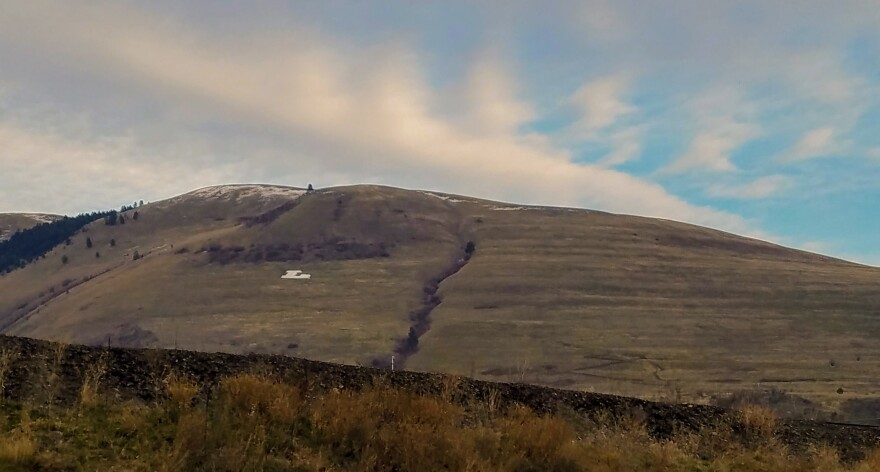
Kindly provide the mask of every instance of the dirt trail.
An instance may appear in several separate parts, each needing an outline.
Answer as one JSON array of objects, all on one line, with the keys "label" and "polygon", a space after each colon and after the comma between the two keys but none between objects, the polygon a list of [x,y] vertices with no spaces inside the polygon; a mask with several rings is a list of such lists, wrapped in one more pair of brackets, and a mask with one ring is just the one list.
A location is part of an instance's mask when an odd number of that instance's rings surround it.
[{"label": "dirt trail", "polygon": [[[124,266],[130,265],[136,262],[128,259],[128,253],[126,253],[121,261],[96,273],[84,276],[70,281],[65,285],[61,285],[56,291],[52,291],[27,301],[24,308],[20,307],[9,312],[0,314],[0,334],[7,334],[17,324],[30,318],[56,300],[78,287],[99,278],[103,280],[104,276]],[[165,244],[148,250],[141,255],[141,259],[157,254],[169,253],[170,249],[169,245]],[[129,251],[136,251],[138,246],[127,249]]]},{"label": "dirt trail", "polygon": [[0,334],[7,334],[16,324],[29,318],[58,298],[69,293],[73,289],[102,276],[125,264],[124,261],[101,271],[95,274],[85,276],[81,278],[69,281],[66,285],[62,284],[58,289],[39,296],[34,299],[28,300],[24,305],[1,315],[4,321],[0,321]]}]

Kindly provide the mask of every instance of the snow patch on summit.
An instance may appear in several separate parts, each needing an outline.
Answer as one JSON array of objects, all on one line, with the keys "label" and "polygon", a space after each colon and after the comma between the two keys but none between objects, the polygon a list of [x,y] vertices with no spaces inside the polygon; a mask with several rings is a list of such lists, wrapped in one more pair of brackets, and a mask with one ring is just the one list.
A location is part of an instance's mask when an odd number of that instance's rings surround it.
[{"label": "snow patch on summit", "polygon": [[420,193],[452,203],[457,203],[466,202],[466,200],[456,199],[446,195],[437,194],[432,192],[424,191],[419,191]]},{"label": "snow patch on summit", "polygon": [[220,185],[201,188],[157,203],[159,207],[165,207],[193,198],[205,200],[210,199],[216,199],[225,200],[237,203],[247,199],[255,198],[268,199],[295,199],[306,193],[307,190],[291,187],[271,185],[245,184]]},{"label": "snow patch on summit", "polygon": [[238,201],[249,198],[256,197],[268,198],[279,197],[296,198],[306,193],[306,191],[301,189],[281,186],[261,185],[219,185],[204,188],[193,191],[184,195],[204,198],[227,199],[234,199]]},{"label": "snow patch on summit", "polygon": [[41,214],[34,214],[26,213],[21,216],[31,219],[40,223],[51,223],[61,218],[53,215]]}]

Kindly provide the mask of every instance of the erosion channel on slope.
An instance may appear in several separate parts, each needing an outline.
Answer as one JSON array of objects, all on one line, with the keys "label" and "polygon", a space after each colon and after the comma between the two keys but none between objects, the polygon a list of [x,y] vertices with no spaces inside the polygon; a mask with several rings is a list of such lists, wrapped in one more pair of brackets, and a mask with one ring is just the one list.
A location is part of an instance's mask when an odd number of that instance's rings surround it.
[{"label": "erosion channel on slope", "polygon": [[392,367],[391,357],[373,359],[372,366],[380,368],[388,368],[403,369],[408,358],[417,352],[419,348],[419,339],[431,328],[431,314],[442,302],[442,298],[437,294],[440,284],[457,273],[469,262],[475,251],[475,245],[473,241],[468,241],[461,250],[452,264],[436,276],[427,281],[422,290],[422,306],[410,313],[408,317],[411,324],[407,335],[399,340],[393,351],[394,362]]}]

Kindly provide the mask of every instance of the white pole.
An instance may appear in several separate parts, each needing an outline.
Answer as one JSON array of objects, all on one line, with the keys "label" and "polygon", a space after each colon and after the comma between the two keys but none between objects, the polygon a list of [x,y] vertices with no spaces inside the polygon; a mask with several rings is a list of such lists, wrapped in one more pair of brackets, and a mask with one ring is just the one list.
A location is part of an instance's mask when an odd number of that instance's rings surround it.
[{"label": "white pole", "polygon": [[391,367],[392,373],[394,370],[394,358],[395,358],[392,354],[391,359]]}]

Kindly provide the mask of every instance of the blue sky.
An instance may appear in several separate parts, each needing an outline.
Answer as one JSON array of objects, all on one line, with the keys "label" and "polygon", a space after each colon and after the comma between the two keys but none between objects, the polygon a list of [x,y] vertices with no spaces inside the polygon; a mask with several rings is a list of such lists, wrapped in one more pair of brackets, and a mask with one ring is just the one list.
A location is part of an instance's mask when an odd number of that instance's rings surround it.
[{"label": "blue sky", "polygon": [[870,1],[767,1],[401,2],[164,1],[138,2],[0,0],[0,211],[79,212],[140,200],[155,200],[207,185],[234,182],[330,185],[367,182],[430,189],[526,203],[575,206],[686,221],[880,266],[880,210],[880,10]]}]

